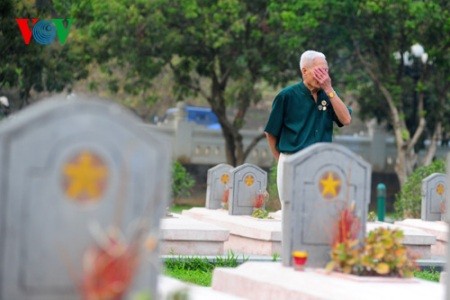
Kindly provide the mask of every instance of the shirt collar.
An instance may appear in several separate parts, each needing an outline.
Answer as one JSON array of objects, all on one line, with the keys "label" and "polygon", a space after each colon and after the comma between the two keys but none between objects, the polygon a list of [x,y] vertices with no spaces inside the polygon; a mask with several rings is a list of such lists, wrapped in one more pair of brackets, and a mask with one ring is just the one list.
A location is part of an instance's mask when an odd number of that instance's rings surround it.
[{"label": "shirt collar", "polygon": [[[301,92],[305,94],[306,95],[312,96],[311,92],[310,91],[306,86],[302,80],[299,84],[299,85]],[[321,89],[319,89],[318,94],[318,96],[322,96],[321,95],[324,91]]]}]

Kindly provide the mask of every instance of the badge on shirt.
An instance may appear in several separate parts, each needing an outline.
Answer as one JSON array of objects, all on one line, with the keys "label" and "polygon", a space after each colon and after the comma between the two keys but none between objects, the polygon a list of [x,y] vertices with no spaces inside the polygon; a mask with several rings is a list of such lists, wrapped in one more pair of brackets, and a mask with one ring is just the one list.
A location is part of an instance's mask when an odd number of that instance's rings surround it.
[{"label": "badge on shirt", "polygon": [[318,105],[318,110],[322,111],[326,111],[327,109],[327,104],[326,100],[322,100],[320,105]]}]

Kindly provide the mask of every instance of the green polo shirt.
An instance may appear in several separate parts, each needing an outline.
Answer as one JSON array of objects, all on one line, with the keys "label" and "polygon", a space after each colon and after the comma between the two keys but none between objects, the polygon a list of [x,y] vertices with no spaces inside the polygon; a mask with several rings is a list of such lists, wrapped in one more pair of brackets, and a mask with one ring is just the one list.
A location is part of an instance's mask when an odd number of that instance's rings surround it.
[{"label": "green polo shirt", "polygon": [[[284,88],[277,96],[273,103],[271,112],[265,131],[277,137],[277,149],[283,153],[293,153],[303,149],[317,142],[332,142],[333,121],[340,127],[344,126],[339,121],[330,102],[330,100],[323,90],[318,91],[317,103],[314,99],[312,95],[303,82]],[[321,105],[325,103],[326,109]],[[350,107],[348,112],[352,113]]]}]

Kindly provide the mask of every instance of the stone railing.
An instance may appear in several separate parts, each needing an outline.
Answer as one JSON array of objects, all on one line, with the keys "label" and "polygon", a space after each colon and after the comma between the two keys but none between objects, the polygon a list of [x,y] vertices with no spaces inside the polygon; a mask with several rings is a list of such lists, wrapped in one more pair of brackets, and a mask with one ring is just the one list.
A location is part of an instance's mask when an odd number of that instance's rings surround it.
[{"label": "stone railing", "polygon": [[[168,124],[150,125],[145,125],[151,128],[155,129],[172,142],[173,157],[178,158],[185,162],[196,164],[205,164],[214,165],[226,162],[225,147],[224,139],[220,130],[213,130],[182,120],[177,120]],[[396,151],[394,138],[381,131],[376,131],[370,136],[363,136],[335,135],[334,142],[345,146],[362,157],[367,161],[371,163],[373,171],[382,172],[393,172],[396,155]],[[273,159],[266,141],[263,139],[254,147],[246,161],[261,167],[270,167],[273,163]],[[247,147],[262,131],[254,130],[241,130],[244,146]],[[444,157],[449,151],[450,147],[438,147],[436,154],[437,157]],[[423,157],[424,153],[420,151],[419,158]]]}]

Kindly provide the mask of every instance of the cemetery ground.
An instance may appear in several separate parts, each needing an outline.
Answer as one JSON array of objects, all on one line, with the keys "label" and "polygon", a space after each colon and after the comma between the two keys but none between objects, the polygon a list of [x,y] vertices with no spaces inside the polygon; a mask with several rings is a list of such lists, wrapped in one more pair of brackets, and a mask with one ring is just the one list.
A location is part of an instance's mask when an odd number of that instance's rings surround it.
[{"label": "cemetery ground", "polygon": [[[185,256],[174,254],[164,257],[164,275],[180,280],[187,283],[201,286],[210,287],[212,282],[213,272],[216,267],[223,267],[234,268],[247,261],[257,260],[258,261],[264,261],[269,264],[272,263],[280,263],[281,258],[279,253],[264,257],[259,256],[255,257],[243,255],[240,256],[231,251],[221,256]],[[181,214],[183,210],[188,210],[192,208],[205,206],[206,189],[205,185],[201,183],[197,183],[191,191],[190,195],[178,198],[173,200],[169,208],[170,213]],[[434,282],[438,282],[443,268],[439,266],[421,265],[419,270],[414,272],[414,277]],[[386,211],[386,222],[393,223],[402,219],[393,211]],[[376,213],[372,212],[376,217]]]},{"label": "cemetery ground", "polygon": [[[232,299],[239,297],[254,299],[358,299],[362,292],[369,294],[367,299],[392,298],[399,293],[409,299],[422,299],[424,294],[437,299],[443,295],[443,284],[405,277],[412,275],[414,257],[409,257],[407,249],[415,250],[428,260],[434,251],[441,253],[445,249],[447,238],[443,231],[445,215],[443,197],[447,182],[444,174],[432,174],[423,180],[422,219],[406,220],[392,224],[368,221],[371,184],[371,165],[342,145],[327,143],[316,144],[285,159],[282,171],[283,210],[254,218],[254,213],[263,210],[267,201],[268,175],[265,170],[248,163],[235,167],[222,163],[209,169],[205,188],[193,190],[190,201],[171,181],[171,163],[179,176],[183,171],[170,157],[170,141],[153,131],[117,104],[81,96],[70,97],[56,96],[30,107],[0,124],[0,188],[1,212],[0,225],[0,299],[54,300],[59,299],[133,299],[133,295],[144,294],[156,299],[177,291],[173,284],[183,284],[162,275],[167,275],[210,288],[188,287],[195,299]],[[168,213],[171,186],[179,206],[172,209],[182,213]],[[417,277],[436,278],[438,269],[415,273]],[[181,187],[191,186],[191,180],[179,180]]]}]

